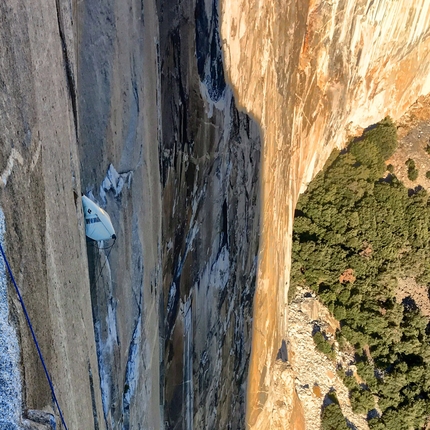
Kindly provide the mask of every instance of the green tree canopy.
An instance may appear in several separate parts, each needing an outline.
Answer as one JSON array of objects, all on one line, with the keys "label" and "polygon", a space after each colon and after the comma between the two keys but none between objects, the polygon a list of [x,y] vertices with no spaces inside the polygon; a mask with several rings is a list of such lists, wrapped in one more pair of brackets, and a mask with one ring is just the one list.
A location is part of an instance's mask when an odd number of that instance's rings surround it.
[{"label": "green tree canopy", "polygon": [[[374,408],[374,398],[378,398],[378,405],[382,413],[381,418],[374,418],[368,423],[373,428],[418,428],[430,412],[430,341],[427,331],[428,320],[422,316],[411,298],[399,304],[396,300],[397,280],[412,277],[419,282],[430,286],[430,203],[428,194],[423,190],[411,193],[393,174],[386,176],[385,160],[392,155],[396,147],[396,130],[392,121],[388,118],[366,131],[361,138],[354,140],[344,152],[335,151],[322,171],[318,174],[298,201],[293,232],[293,252],[291,276],[291,295],[296,285],[306,285],[315,291],[321,300],[341,322],[341,337],[354,346],[359,360],[357,364],[358,372],[366,387],[350,386],[350,396],[353,407],[362,414]],[[315,341],[320,349],[329,350],[330,345],[318,337]],[[408,160],[408,169],[416,169],[413,160]],[[404,419],[404,427],[391,426]]]}]

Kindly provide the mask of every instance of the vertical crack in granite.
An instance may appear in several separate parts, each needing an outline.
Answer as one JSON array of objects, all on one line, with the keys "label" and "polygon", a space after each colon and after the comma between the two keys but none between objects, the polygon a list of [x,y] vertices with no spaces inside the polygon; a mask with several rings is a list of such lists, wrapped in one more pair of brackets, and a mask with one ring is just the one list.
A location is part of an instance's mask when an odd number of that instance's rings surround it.
[{"label": "vertical crack in granite", "polygon": [[72,106],[73,115],[74,121],[74,127],[76,135],[76,139],[78,139],[78,126],[77,122],[78,118],[77,111],[76,88],[75,79],[75,74],[73,69],[73,65],[70,57],[68,44],[67,44],[62,13],[61,0],[55,0],[56,4],[56,12],[57,16],[58,28],[62,48],[65,71],[67,80],[67,86]]},{"label": "vertical crack in granite", "polygon": [[99,430],[98,416],[97,409],[96,397],[95,395],[94,382],[93,373],[91,369],[91,365],[92,364],[88,363],[89,384],[90,385],[91,395],[91,402],[93,411],[94,423],[94,430]]},{"label": "vertical crack in granite", "polygon": [[[89,362],[94,373],[94,397],[100,419],[102,415],[94,337],[88,329],[92,325],[88,278],[82,275],[87,273],[81,206],[72,196],[80,179],[77,158],[76,125],[65,66],[63,47],[73,40],[73,26],[68,2],[31,3],[19,0],[0,4],[2,19],[0,38],[3,49],[0,61],[0,116],[3,126],[0,132],[0,171],[6,172],[0,196],[8,227],[7,236],[9,260],[20,286],[22,294],[55,388],[68,428],[92,428],[94,424],[94,412],[88,370]],[[17,306],[14,314],[19,334],[23,383],[22,406],[27,412],[21,424],[50,428],[58,417],[52,401],[51,393],[21,309]],[[72,49],[68,52],[68,64],[73,69],[74,53]],[[10,294],[10,303],[15,303],[15,296]]]},{"label": "vertical crack in granite", "polygon": [[[142,331],[143,281],[143,264],[142,259],[143,251],[138,232],[138,218],[134,214],[131,224],[132,233],[129,253],[132,269],[128,285],[123,284],[123,288],[129,288],[131,295],[129,299],[130,303],[127,312],[133,321],[131,327],[124,333],[121,325],[122,315],[117,313],[121,294],[115,287],[118,268],[112,267],[108,258],[111,248],[99,250],[96,243],[88,241],[90,267],[94,267],[91,272],[92,296],[94,322],[104,414],[107,428],[112,429],[120,428],[124,430],[132,428],[131,415],[131,407],[136,407],[136,403],[143,393],[138,391],[140,376],[142,369],[140,354],[143,347]],[[100,189],[101,198],[112,207],[113,199],[117,205],[125,202],[131,189],[131,172],[118,174],[111,164]],[[124,355],[125,363],[118,363],[118,357]],[[127,341],[128,347],[122,352],[122,345]],[[124,373],[120,372],[123,367]]]},{"label": "vertical crack in granite", "polygon": [[224,75],[224,67],[223,63],[219,30],[219,23],[218,0],[213,0],[209,5],[209,12],[206,11],[206,0],[197,0],[195,8],[195,21],[196,31],[195,41],[196,45],[195,49],[197,60],[197,67],[201,82],[203,82],[208,89],[208,93],[212,101],[216,102],[220,100],[224,93],[226,86]]},{"label": "vertical crack in granite", "polygon": [[[95,338],[97,349],[98,365],[103,408],[105,423],[107,428],[114,428],[115,416],[112,416],[114,406],[116,402],[117,391],[116,389],[114,367],[115,369],[114,356],[119,347],[119,341],[117,329],[116,302],[112,289],[112,276],[107,256],[103,250],[98,250],[97,243],[89,241],[87,245],[89,250],[88,258],[90,267],[94,267],[91,277],[90,276]],[[100,263],[96,263],[100,258]],[[99,292],[103,290],[103,295]]]},{"label": "vertical crack in granite", "polygon": [[[161,228],[161,188],[159,182],[157,139],[159,135],[156,100],[157,74],[155,41],[158,37],[158,21],[154,2],[150,0],[113,1],[54,1],[31,3],[20,0],[0,4],[2,19],[0,41],[4,49],[0,61],[0,116],[3,126],[0,132],[0,170],[2,177],[0,199],[9,228],[6,233],[11,263],[22,282],[22,292],[56,389],[69,428],[120,428],[124,401],[129,407],[125,414],[131,428],[161,428],[158,377],[158,305],[161,286],[160,256]],[[95,281],[102,264],[90,244],[90,259],[86,258],[85,226],[80,198],[81,191],[106,194],[105,204],[118,232],[118,241],[111,254],[100,280]],[[52,398],[19,309],[16,316],[22,354],[23,407],[35,412],[27,415],[37,420],[52,413]],[[106,349],[101,372],[113,371],[102,375],[103,391],[109,397],[104,403],[108,419],[104,419],[97,352],[91,318],[91,301],[94,307],[94,317],[100,338],[112,342]],[[126,186],[101,191],[99,186],[111,164],[117,167]],[[124,394],[125,379],[136,382],[135,393],[129,397]],[[134,355],[139,357],[135,380],[131,373]],[[88,275],[88,259],[90,263],[91,291]]]},{"label": "vertical crack in granite", "polygon": [[79,38],[78,94],[82,95],[78,100],[81,171],[81,187],[87,193],[91,192],[111,216],[117,238],[99,280],[96,281],[106,258],[90,250],[89,261],[95,330],[98,340],[100,370],[106,429],[162,428],[162,416],[160,412],[159,325],[159,300],[161,281],[160,261],[161,223],[161,195],[158,148],[158,140],[160,135],[159,66],[160,59],[157,52],[158,20],[154,2],[150,0],[136,0],[126,1],[111,0],[107,1],[86,1],[78,3],[78,16],[81,23]]},{"label": "vertical crack in granite", "polygon": [[117,33],[117,26],[115,18],[115,4],[114,0],[103,2],[96,1],[92,2],[88,0],[78,3],[79,38],[78,43],[78,71],[77,84],[78,98],[79,152],[81,163],[81,173],[83,178],[87,178],[88,183],[94,184],[99,182],[103,173],[101,165],[105,170],[108,164],[106,147],[108,142],[107,132],[111,116],[110,109],[114,95],[112,86],[115,48],[115,40]]},{"label": "vertical crack in granite", "polygon": [[132,338],[130,343],[124,384],[122,407],[122,416],[121,421],[123,430],[129,430],[134,423],[130,423],[130,407],[132,399],[136,394],[137,383],[139,376],[140,360],[139,349],[141,344],[142,326],[142,295],[140,295],[138,307],[138,316],[135,327],[133,331]]}]

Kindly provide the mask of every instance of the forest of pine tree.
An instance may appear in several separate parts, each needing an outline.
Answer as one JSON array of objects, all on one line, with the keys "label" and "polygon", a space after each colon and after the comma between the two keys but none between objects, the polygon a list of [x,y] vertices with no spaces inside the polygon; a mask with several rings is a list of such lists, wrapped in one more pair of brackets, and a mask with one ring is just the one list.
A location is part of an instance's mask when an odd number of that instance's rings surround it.
[{"label": "forest of pine tree", "polygon": [[[354,348],[358,373],[365,383],[359,385],[353,377],[346,375],[343,369],[338,370],[349,390],[352,407],[357,413],[366,414],[375,409],[375,398],[379,412],[369,414],[370,429],[421,429],[430,414],[430,352],[428,322],[410,297],[399,303],[395,300],[398,280],[413,277],[418,284],[430,286],[430,255],[429,236],[430,206],[428,193],[422,189],[408,190],[387,168],[385,161],[394,153],[397,143],[396,128],[389,117],[378,124],[367,130],[344,150],[333,153],[322,171],[318,174],[298,201],[294,224],[290,300],[299,284],[312,289],[340,322],[341,328],[336,337],[341,346],[346,339]],[[318,338],[319,348],[324,348],[322,340]]]}]

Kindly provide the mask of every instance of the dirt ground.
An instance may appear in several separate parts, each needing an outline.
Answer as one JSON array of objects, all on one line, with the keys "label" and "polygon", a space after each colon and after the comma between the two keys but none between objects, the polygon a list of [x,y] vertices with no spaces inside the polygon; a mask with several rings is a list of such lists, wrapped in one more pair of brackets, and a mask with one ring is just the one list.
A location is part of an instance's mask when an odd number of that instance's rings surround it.
[{"label": "dirt ground", "polygon": [[[419,185],[428,190],[430,189],[430,179],[426,178],[426,172],[430,171],[430,156],[426,151],[427,145],[430,145],[430,94],[419,98],[403,116],[397,121],[397,125],[399,142],[398,147],[395,153],[386,163],[394,166],[394,173],[407,187],[415,189]],[[409,180],[407,176],[407,167],[405,163],[409,158],[413,159],[418,170],[418,178],[414,181]]]}]

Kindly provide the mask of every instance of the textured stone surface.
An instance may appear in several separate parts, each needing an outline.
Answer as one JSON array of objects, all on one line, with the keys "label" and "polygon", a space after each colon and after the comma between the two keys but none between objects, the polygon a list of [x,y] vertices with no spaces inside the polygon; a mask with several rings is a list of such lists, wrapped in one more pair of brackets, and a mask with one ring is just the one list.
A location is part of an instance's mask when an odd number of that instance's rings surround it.
[{"label": "textured stone surface", "polygon": [[274,424],[276,412],[276,392],[273,388],[280,376],[275,372],[277,352],[287,334],[287,298],[293,212],[298,193],[322,165],[333,148],[344,144],[348,136],[388,115],[398,118],[417,97],[430,91],[430,4],[424,0],[385,1],[381,0],[303,1],[262,1],[251,5],[247,2],[238,0],[234,2],[222,2],[221,31],[227,75],[233,86],[239,104],[258,119],[263,130],[262,208],[261,249],[254,309],[252,354],[249,377],[247,423],[250,428],[280,428]]},{"label": "textured stone surface", "polygon": [[161,190],[159,177],[158,147],[161,130],[158,118],[160,107],[159,91],[158,24],[156,5],[152,0],[110,1],[86,1],[79,3],[77,11],[78,85],[79,152],[82,191],[91,195],[110,214],[117,236],[116,244],[110,249],[111,243],[97,245],[91,241],[87,242],[92,306],[104,419],[102,425],[109,429],[162,429],[160,406],[159,357],[159,304],[161,285],[160,253],[161,249]]},{"label": "textured stone surface", "polygon": [[[69,428],[90,429],[121,428],[161,428],[159,401],[159,352],[157,287],[159,270],[159,239],[161,234],[157,136],[158,128],[156,98],[158,67],[156,58],[158,23],[154,2],[36,2],[29,4],[18,0],[0,4],[2,21],[0,37],[3,50],[0,59],[0,143],[1,205],[5,214],[7,252],[22,292]],[[21,350],[24,425],[40,428],[26,409],[53,412],[51,395],[21,310],[11,289],[11,318],[17,325]],[[86,240],[80,198],[81,191],[92,193],[110,212],[118,234],[118,241],[107,260],[107,250],[99,250]],[[110,163],[120,171],[116,185],[102,184]],[[143,7],[152,19],[143,24]],[[114,171],[109,169],[110,179],[115,179]]]},{"label": "textured stone surface", "polygon": [[[69,79],[75,67],[74,54],[66,62],[66,52],[73,52],[74,44],[69,44],[72,15],[69,3],[58,4],[54,1],[28,3],[17,0],[1,3],[0,43],[3,48],[0,57],[0,171],[3,179],[0,191],[0,203],[4,211],[6,228],[5,239],[7,254],[24,299],[48,367],[69,428],[94,428],[96,421],[102,421],[101,395],[98,384],[91,384],[90,371],[94,381],[99,381],[90,302],[90,295],[83,220],[80,200],[75,200],[73,191],[78,191],[79,175],[75,120],[72,101],[74,89]],[[10,288],[11,320],[16,326],[21,349],[21,368],[23,410],[30,409],[52,412],[52,401],[49,387],[15,293]]]},{"label": "textured stone surface", "polygon": [[[289,307],[288,328],[289,347],[293,353],[290,362],[294,379],[293,383],[302,407],[306,430],[317,430],[321,428],[320,418],[323,405],[326,400],[326,395],[335,390],[343,414],[348,421],[351,428],[358,430],[369,430],[365,416],[353,413],[349,399],[349,393],[336,371],[337,364],[342,364],[343,371],[347,370],[352,372],[356,371],[353,353],[340,352],[338,346],[335,342],[335,360],[331,360],[321,352],[317,350],[312,336],[316,329],[321,329],[332,336],[332,331],[337,322],[330,314],[329,310],[316,299],[313,293],[299,288],[296,295]],[[288,418],[284,423],[289,423]],[[293,424],[290,428],[295,428]]]}]

